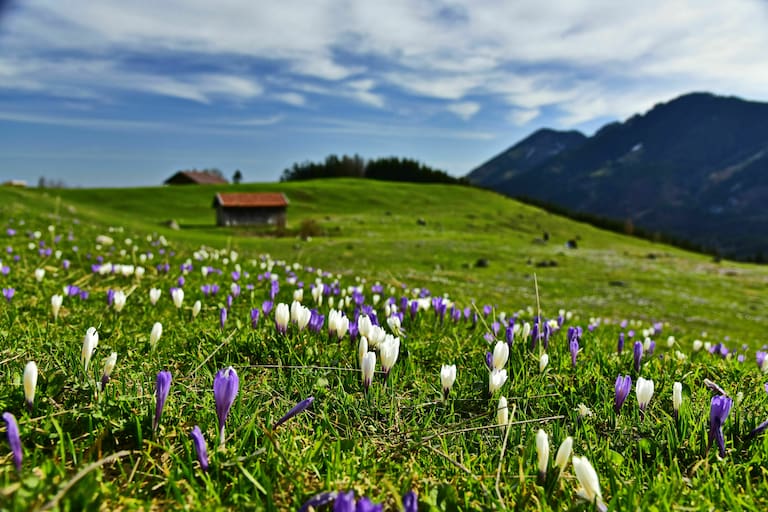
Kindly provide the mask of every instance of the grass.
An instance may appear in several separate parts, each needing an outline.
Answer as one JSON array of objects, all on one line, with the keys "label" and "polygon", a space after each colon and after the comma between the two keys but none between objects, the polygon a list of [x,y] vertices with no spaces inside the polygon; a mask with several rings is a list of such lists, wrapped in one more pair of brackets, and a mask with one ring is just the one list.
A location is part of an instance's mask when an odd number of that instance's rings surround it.
[{"label": "grass", "polygon": [[[574,439],[573,454],[585,456],[596,469],[605,502],[611,510],[758,510],[768,502],[764,465],[768,440],[746,435],[768,416],[768,398],[754,354],[762,343],[765,268],[726,262],[717,265],[705,257],[602,232],[475,189],[335,180],[323,182],[242,186],[246,189],[285,190],[291,201],[289,229],[314,218],[328,234],[305,242],[294,238],[238,237],[235,232],[212,228],[211,189],[1,191],[3,220],[18,233],[4,236],[2,287],[16,289],[11,301],[0,300],[0,407],[18,419],[24,457],[21,473],[16,473],[7,443],[0,441],[0,509],[230,509],[291,510],[319,492],[351,490],[397,511],[402,494],[414,488],[423,510],[482,510],[493,509],[588,510],[593,506],[575,496],[579,483],[570,464],[558,479],[553,454],[566,435]],[[356,341],[289,325],[286,335],[276,331],[273,311],[251,326],[251,311],[271,298],[269,273],[276,274],[280,288],[273,301],[290,304],[301,281],[304,304],[326,316],[346,298],[362,293],[365,305],[374,307],[386,330],[384,301],[447,296],[462,313],[461,320],[440,319],[432,307],[403,315],[400,355],[386,384],[378,371],[367,394],[362,388]],[[556,319],[562,307],[572,314],[548,341],[549,366],[540,371],[541,346],[518,332],[505,367],[510,378],[490,396],[485,355],[496,343],[486,341],[502,311],[518,325],[533,324],[539,302],[544,318]],[[713,379],[736,402],[723,428],[726,454],[722,460],[708,444],[710,392],[703,379]],[[226,423],[226,443],[220,447],[212,387],[215,372],[231,366],[239,373],[240,388]],[[656,391],[642,419],[633,390],[619,414],[613,412],[614,382],[618,374],[654,379]],[[653,321],[668,321],[654,337],[658,348],[635,370],[631,345],[618,355],[615,343],[620,331],[651,329]],[[158,431],[153,432],[155,378],[161,369],[174,376]],[[537,480],[535,433],[543,428],[551,443],[550,470],[545,481]],[[22,373],[27,360],[35,360],[40,371],[34,408],[25,408]],[[144,266],[144,276],[92,272],[99,255],[106,262]],[[202,471],[188,434],[198,424],[208,444],[210,471]],[[90,292],[87,300],[67,296],[56,321],[51,312],[50,297],[72,284]],[[82,339],[91,325],[99,331],[99,342],[87,374],[81,363]],[[691,348],[704,329],[712,345],[723,340],[733,353],[728,358]],[[457,364],[457,381],[444,402],[439,377],[442,364]],[[291,407],[311,395],[313,406],[276,429],[272,425]],[[113,377],[102,391],[98,387],[104,360],[113,350],[119,355]],[[233,299],[223,327],[219,317],[239,265],[241,294]],[[583,327],[576,367],[572,365],[566,328]],[[498,400],[503,394],[513,412],[509,429],[496,425]],[[107,289],[124,290],[128,296],[122,312],[106,304]],[[683,383],[683,404],[678,421],[672,416],[672,383]],[[334,290],[316,305],[308,288],[318,280]],[[169,292],[183,275],[185,296],[181,309],[174,305]],[[163,324],[163,335],[153,350],[148,337],[155,321]],[[173,216],[183,227],[177,233],[160,225]],[[96,245],[96,235],[111,235],[115,245]],[[200,286],[220,284],[219,294],[205,295]],[[157,305],[149,301],[150,288],[163,290]],[[563,243],[578,236],[578,250],[565,250]],[[40,254],[40,241],[61,256]],[[343,307],[348,317],[355,316],[355,301]],[[556,260],[556,267],[535,267],[535,262]],[[488,258],[489,268],[475,268],[477,258]],[[192,304],[200,299],[202,311],[193,319]],[[38,267],[47,270],[40,282],[33,275]],[[550,241],[533,243],[546,230]],[[203,275],[202,266],[221,270]]]}]

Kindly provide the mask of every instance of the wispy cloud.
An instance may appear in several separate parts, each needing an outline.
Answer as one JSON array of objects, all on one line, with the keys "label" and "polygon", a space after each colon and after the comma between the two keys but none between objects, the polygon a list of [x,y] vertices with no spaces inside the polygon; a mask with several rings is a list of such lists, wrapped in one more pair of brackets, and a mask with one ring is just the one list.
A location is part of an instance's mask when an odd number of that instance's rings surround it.
[{"label": "wispy cloud", "polygon": [[461,102],[457,103],[451,103],[446,107],[448,111],[454,114],[458,117],[466,121],[470,119],[479,111],[481,107],[478,103],[474,102]]}]

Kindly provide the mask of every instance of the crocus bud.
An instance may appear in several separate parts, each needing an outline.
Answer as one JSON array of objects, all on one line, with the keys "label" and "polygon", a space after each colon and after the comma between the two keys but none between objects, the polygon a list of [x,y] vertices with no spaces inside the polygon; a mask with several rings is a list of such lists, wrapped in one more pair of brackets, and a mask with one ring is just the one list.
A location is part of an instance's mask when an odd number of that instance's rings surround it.
[{"label": "crocus bud", "polygon": [[289,322],[290,318],[290,311],[288,305],[284,303],[281,303],[276,306],[275,311],[275,320],[277,329],[279,333],[285,334],[287,330],[287,326]]},{"label": "crocus bud", "polygon": [[380,353],[382,370],[385,374],[385,382],[387,381],[390,370],[396,362],[399,354],[400,339],[391,335],[387,334],[385,340],[380,345]]},{"label": "crocus bud", "polygon": [[508,404],[507,399],[503,396],[501,396],[498,403],[497,412],[497,424],[501,426],[506,426],[509,422],[509,415]]},{"label": "crocus bud", "polygon": [[539,368],[541,373],[543,373],[548,365],[549,361],[549,358],[546,352],[543,352],[540,357],[539,360]]},{"label": "crocus bud", "polygon": [[218,371],[214,379],[214,386],[213,386],[219,429],[220,444],[224,446],[225,436],[225,423],[232,405],[237,395],[239,387],[239,378],[234,368],[230,366],[231,367]]},{"label": "crocus bud", "polygon": [[536,435],[536,440],[537,458],[539,477],[542,482],[546,476],[549,457],[549,443],[548,436],[544,430],[539,429]]},{"label": "crocus bud", "polygon": [[561,444],[557,452],[555,460],[555,464],[559,469],[559,474],[561,474],[566,468],[570,459],[573,445],[573,437],[568,436]]},{"label": "crocus bud", "polygon": [[8,442],[11,448],[13,459],[17,472],[21,473],[23,455],[22,448],[18,426],[14,415],[9,412],[2,413],[2,419],[6,422],[7,434]]},{"label": "crocus bud", "polygon": [[497,390],[500,389],[507,379],[507,373],[506,369],[498,370],[494,370],[490,372],[489,379],[489,393],[492,394]]},{"label": "crocus bud", "polygon": [[84,337],[81,358],[81,364],[83,365],[84,371],[87,375],[88,368],[93,352],[97,348],[99,338],[98,333],[94,327],[89,327]]},{"label": "crocus bud", "polygon": [[314,400],[314,396],[310,396],[300,402],[291,409],[273,425],[273,430],[293,417],[297,415],[305,410],[311,405]]},{"label": "crocus bud", "polygon": [[297,308],[297,313],[296,320],[298,328],[301,332],[308,324],[312,316],[311,310],[303,305],[299,305]]},{"label": "crocus bud", "polygon": [[506,364],[508,360],[509,354],[509,346],[506,342],[500,341],[495,344],[492,360],[493,369],[498,370],[503,369]]},{"label": "crocus bud", "polygon": [[174,304],[177,309],[182,307],[183,302],[184,298],[184,290],[181,288],[173,288],[171,293],[172,299]]},{"label": "crocus bud", "polygon": [[677,421],[679,414],[679,410],[682,403],[682,384],[679,382],[675,382],[673,385],[673,396],[672,394],[673,409],[675,420]]},{"label": "crocus bud", "polygon": [[654,392],[654,380],[647,380],[641,377],[639,377],[636,384],[636,392],[638,403],[641,413],[641,417],[644,417],[645,410]]},{"label": "crocus bud", "polygon": [[362,360],[362,368],[364,391],[367,393],[370,385],[372,381],[375,369],[376,361],[376,356],[374,352],[367,352],[364,356]]},{"label": "crocus bud", "polygon": [[39,268],[34,271],[34,275],[37,282],[41,282],[43,279],[45,275],[45,271],[43,268]]},{"label": "crocus bud", "polygon": [[151,305],[155,305],[158,301],[160,297],[162,292],[161,290],[156,288],[152,288],[149,292],[149,297]]},{"label": "crocus bud", "polygon": [[150,346],[153,351],[156,347],[157,343],[160,338],[162,334],[162,330],[163,330],[161,322],[156,322],[153,326],[151,331],[150,338]]},{"label": "crocus bud", "polygon": [[200,312],[202,305],[200,300],[198,300],[193,304],[192,311],[192,318],[194,319]]},{"label": "crocus bud", "polygon": [[596,503],[599,509],[603,508],[602,497],[598,477],[596,472],[588,460],[584,457],[574,456],[572,460],[576,476],[581,486],[577,491],[578,496],[590,503]]},{"label": "crocus bud", "polygon": [[54,317],[54,320],[57,320],[59,313],[63,300],[63,296],[56,294],[51,297],[51,307],[52,313]]},{"label": "crocus bud", "polygon": [[127,298],[125,294],[122,290],[114,291],[113,302],[113,307],[116,312],[121,312],[124,307],[126,303]]},{"label": "crocus bud", "polygon": [[117,352],[112,352],[105,362],[101,382],[101,389],[103,390],[109,381],[111,377],[112,372],[116,366],[117,358]]},{"label": "crocus bud", "polygon": [[363,360],[365,356],[368,352],[368,342],[366,336],[361,336],[358,345],[358,358],[359,366],[362,370]]},{"label": "crocus bud", "polygon": [[156,385],[156,404],[155,415],[153,421],[153,431],[157,430],[161,418],[165,403],[169,393],[172,378],[170,371],[160,371],[157,376]]},{"label": "crocus bud", "polygon": [[642,358],[643,354],[643,344],[639,341],[635,341],[633,346],[634,366],[636,372],[639,372]]},{"label": "crocus bud", "polygon": [[209,467],[206,442],[200,429],[196,424],[190,434],[191,439],[192,439],[196,454],[202,470],[207,472]]},{"label": "crocus bud", "polygon": [[708,441],[708,449],[710,448],[713,440],[718,444],[719,454],[721,458],[725,456],[725,442],[722,430],[722,427],[728,416],[734,401],[725,395],[713,396],[711,400],[710,417],[710,425]]},{"label": "crocus bud", "polygon": [[615,385],[615,389],[614,410],[616,414],[619,414],[621,408],[631,390],[632,381],[630,375],[623,376],[619,375],[616,380]]},{"label": "crocus bud", "polygon": [[441,369],[441,381],[443,392],[443,398],[446,399],[456,379],[456,374],[457,372],[456,365],[443,365]]},{"label": "crocus bud", "polygon": [[23,374],[23,383],[25,399],[28,407],[31,410],[33,406],[38,376],[38,369],[36,363],[33,361],[29,361],[26,365]]}]

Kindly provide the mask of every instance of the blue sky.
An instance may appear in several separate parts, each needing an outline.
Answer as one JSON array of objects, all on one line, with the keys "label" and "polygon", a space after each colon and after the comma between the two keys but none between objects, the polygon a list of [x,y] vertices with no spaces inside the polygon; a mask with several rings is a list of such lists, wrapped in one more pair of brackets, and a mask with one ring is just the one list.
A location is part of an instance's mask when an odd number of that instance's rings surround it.
[{"label": "blue sky", "polygon": [[583,1],[314,0],[310,1],[211,0],[32,0],[0,2],[0,88],[0,180],[23,179],[34,185],[40,175],[76,186],[157,185],[178,169],[219,167],[228,177],[239,168],[247,181],[273,181],[294,162],[323,159],[327,154],[359,154],[366,158],[397,156],[413,158],[460,176],[540,127],[582,130],[589,134],[606,122],[623,119],[689,91],[708,91],[768,102],[768,4],[762,1],[646,0],[641,2]]}]

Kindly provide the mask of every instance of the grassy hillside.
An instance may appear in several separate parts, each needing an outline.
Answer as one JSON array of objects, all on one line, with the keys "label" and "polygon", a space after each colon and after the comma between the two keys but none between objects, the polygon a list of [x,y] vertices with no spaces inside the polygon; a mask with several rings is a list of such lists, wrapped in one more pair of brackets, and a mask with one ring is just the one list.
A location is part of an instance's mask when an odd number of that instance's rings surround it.
[{"label": "grassy hillside", "polygon": [[[516,309],[535,304],[534,273],[538,281],[542,312],[553,316],[559,308],[620,320],[625,317],[669,321],[673,329],[685,325],[687,333],[708,332],[710,336],[737,336],[751,344],[762,344],[768,299],[763,291],[768,281],[768,268],[727,262],[715,263],[708,257],[602,231],[536,209],[483,190],[445,185],[415,185],[359,180],[340,179],[308,182],[257,184],[217,187],[163,187],[130,189],[0,190],[0,199],[5,205],[17,204],[31,212],[52,212],[59,208],[74,208],[84,221],[108,225],[124,225],[139,232],[155,232],[192,244],[216,244],[257,251],[342,273],[352,271],[373,275],[393,284],[403,281],[427,287],[434,293],[449,292],[463,298],[491,301],[502,309]],[[288,228],[295,231],[308,218],[317,222],[324,234],[306,242],[294,237],[242,236],[242,231],[214,227],[213,194],[228,190],[285,192],[290,201]],[[183,229],[173,232],[162,224],[174,218]],[[576,240],[578,249],[566,249],[567,240]],[[488,268],[476,268],[478,259],[487,259]],[[550,240],[542,241],[545,232]]]}]

